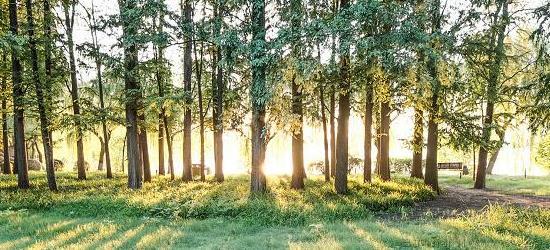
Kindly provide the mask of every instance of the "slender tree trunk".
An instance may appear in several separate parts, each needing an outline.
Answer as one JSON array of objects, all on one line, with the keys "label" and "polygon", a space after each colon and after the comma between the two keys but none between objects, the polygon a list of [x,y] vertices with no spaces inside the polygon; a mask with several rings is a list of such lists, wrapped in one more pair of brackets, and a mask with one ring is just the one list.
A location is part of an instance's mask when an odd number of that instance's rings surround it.
[{"label": "slender tree trunk", "polygon": [[372,180],[371,174],[372,170],[371,171],[372,165],[372,128],[373,106],[373,99],[372,86],[369,85],[366,94],[365,114],[364,135],[365,133],[364,144],[364,169],[363,178],[365,183],[370,183]]},{"label": "slender tree trunk", "polygon": [[[110,156],[109,143],[110,137],[109,132],[107,128],[107,124],[105,116],[102,116],[102,129],[104,140],[103,144],[104,143],[103,147],[105,151],[105,158],[107,174],[107,178],[109,179],[113,178],[112,171],[111,161]],[[97,73],[98,84],[99,88],[100,106],[101,110],[105,113],[106,112],[105,107],[104,100],[103,85],[101,69],[101,64],[98,60],[96,63]]]},{"label": "slender tree trunk", "polygon": [[200,177],[201,181],[206,181],[205,172],[205,128],[204,123],[205,113],[203,107],[203,95],[202,88],[203,54],[203,45],[201,42],[201,46],[200,59],[197,55],[197,47],[195,43],[194,47],[194,51],[196,60],[195,66],[196,70],[198,101],[199,110],[200,144]]},{"label": "slender tree trunk", "polygon": [[[225,83],[223,75],[223,66],[219,63],[222,59],[222,49],[220,45],[216,44],[214,49],[215,53],[213,57],[213,70],[212,85],[213,93],[212,93],[214,105],[213,106],[214,153],[215,167],[215,177],[216,181],[220,182],[224,181],[223,164],[223,134],[224,130],[223,121],[223,108],[225,87]],[[215,23],[214,24],[214,34],[220,34],[223,15],[223,3],[217,1],[215,5],[214,14]]]},{"label": "slender tree trunk", "polygon": [[297,131],[294,132],[292,138],[292,149],[293,169],[291,185],[293,189],[304,189],[304,171],[303,140],[303,118],[302,97],[302,93],[301,88],[296,82],[294,78],[291,85],[292,91],[292,112],[294,116],[298,117],[300,125]]},{"label": "slender tree trunk", "polygon": [[[348,34],[342,34],[341,39],[342,46],[342,51],[340,58],[340,69],[339,90],[338,106],[339,110],[338,121],[338,131],[336,144],[336,162],[335,185],[336,192],[339,194],[346,194],[348,191],[347,181],[348,165],[348,131],[349,123],[351,91],[349,70],[350,56],[349,45],[347,45]],[[349,0],[340,0],[340,11],[343,11],[349,7]]]},{"label": "slender tree trunk", "polygon": [[[498,37],[495,52],[495,60],[492,66],[487,84],[487,101],[485,119],[484,119],[482,135],[482,143],[480,147],[478,159],[478,165],[476,174],[476,178],[474,186],[475,189],[485,189],[485,184],[488,152],[488,146],[490,142],[491,132],[492,132],[494,108],[498,91],[497,89],[501,72],[501,65],[506,55],[505,54],[504,40],[506,36],[506,28],[508,25],[509,20],[508,11],[508,0],[501,0],[502,8],[502,14],[501,19],[502,23],[498,24]],[[495,16],[499,14],[496,12]]]},{"label": "slender tree trunk", "polygon": [[[128,162],[128,187],[132,189],[138,189],[142,187],[142,171],[141,154],[139,144],[139,132],[138,121],[139,97],[140,87],[137,76],[138,56],[138,48],[135,41],[128,39],[123,39],[124,54],[125,80],[126,100],[125,106],[126,114],[126,126],[127,130],[126,135],[127,141],[126,146]],[[135,12],[137,7],[134,1],[130,0],[122,0],[118,3],[122,6],[119,6],[123,30],[123,38],[127,38],[137,34],[137,26],[134,22],[138,21],[128,14]]]},{"label": "slender tree trunk", "polygon": [[381,102],[381,108],[380,119],[381,123],[380,146],[380,164],[379,168],[380,174],[380,178],[384,181],[390,181],[390,172],[389,149],[389,142],[390,134],[389,136],[390,122],[390,113],[391,111],[389,105],[389,101]]},{"label": "slender tree trunk", "polygon": [[331,157],[330,166],[330,172],[332,177],[336,176],[335,175],[336,167],[336,128],[335,119],[336,97],[335,99],[336,91],[334,85],[331,85],[331,88],[329,102],[329,112],[330,134],[330,159]]},{"label": "slender tree trunk", "polygon": [[[186,104],[184,115],[184,122],[183,167],[183,181],[192,181],[193,179],[192,173],[191,142],[192,116],[191,112],[192,98],[192,85],[191,81],[192,75],[192,39],[188,39],[185,44],[184,51],[184,88],[186,95]],[[192,34],[192,26],[193,22],[192,17],[192,9],[190,0],[183,0],[183,12],[185,23],[189,26],[187,31],[189,36]]]},{"label": "slender tree trunk", "polygon": [[103,171],[103,166],[105,154],[105,145],[103,141],[104,140],[99,140],[101,141],[100,150],[98,161],[98,171]]},{"label": "slender tree trunk", "polygon": [[328,136],[327,125],[327,120],[325,112],[324,87],[325,86],[320,86],[319,88],[320,102],[321,120],[323,128],[323,134],[324,156],[324,171],[325,181],[328,182],[330,181],[330,171],[329,150]]},{"label": "slender tree trunk", "polygon": [[252,134],[251,139],[251,193],[265,192],[267,186],[264,171],[264,165],[267,140],[266,124],[265,123],[266,107],[265,103],[268,96],[266,84],[266,65],[265,61],[266,51],[266,44],[265,35],[266,31],[265,24],[265,0],[252,0],[251,14],[252,32],[251,53],[250,58],[252,66],[252,85],[250,91],[252,106],[252,113],[251,130]]},{"label": "slender tree trunk", "polygon": [[[83,134],[81,121],[80,117],[81,113],[80,108],[80,104],[78,90],[76,66],[76,61],[74,52],[73,29],[75,14],[75,3],[68,3],[64,4],[65,23],[67,39],[67,43],[69,54],[70,74],[72,107],[75,120],[77,141],[77,158],[78,180],[86,180],[86,172],[84,156],[83,138]],[[72,9],[70,14],[69,9]]]},{"label": "slender tree trunk", "polygon": [[[140,114],[139,116],[138,114],[138,122],[142,124],[140,125],[139,140],[139,146],[141,153],[143,168],[143,176],[144,182],[151,182],[151,172],[148,148],[147,132],[145,126],[145,119],[144,114]],[[140,94],[140,99],[142,98]],[[140,106],[142,106],[141,103]]]},{"label": "slender tree trunk", "polygon": [[415,111],[415,122],[413,134],[413,158],[411,172],[411,177],[416,178],[423,179],[422,164],[422,158],[423,152],[422,154],[424,144],[423,137],[423,111],[417,108]]},{"label": "slender tree trunk", "polygon": [[[7,115],[7,98],[2,98],[1,102],[2,114],[2,131],[3,153],[2,172],[7,175],[12,174],[12,171],[10,165],[9,139],[9,135]],[[0,73],[2,78],[1,81],[1,92],[4,93],[7,91],[7,75],[3,72],[7,72],[7,61],[6,54],[2,52],[2,72]]]},{"label": "slender tree trunk", "polygon": [[[24,113],[24,101],[25,87],[23,86],[22,73],[23,70],[20,59],[20,54],[15,47],[12,47],[11,58],[12,56],[12,76],[13,96],[14,118],[14,143],[15,145],[14,150],[15,154],[14,161],[14,167],[18,175],[18,187],[21,189],[27,189],[31,186],[29,184],[26,154],[25,136]],[[18,34],[17,5],[17,0],[9,0],[9,6],[10,28],[12,35],[17,36]]]},{"label": "slender tree trunk", "polygon": [[[164,120],[166,115],[165,112],[165,108],[162,102],[160,106],[160,111],[158,117],[158,174],[162,176],[166,174],[165,164],[164,141],[165,138],[164,133]],[[158,91],[159,99],[163,99],[165,95],[164,92],[164,80],[163,75],[164,65],[164,52],[163,47],[159,45],[160,46],[156,46],[156,73],[155,73]],[[164,14],[160,14],[158,18],[158,22],[157,31],[159,34],[163,32],[164,20]]]}]

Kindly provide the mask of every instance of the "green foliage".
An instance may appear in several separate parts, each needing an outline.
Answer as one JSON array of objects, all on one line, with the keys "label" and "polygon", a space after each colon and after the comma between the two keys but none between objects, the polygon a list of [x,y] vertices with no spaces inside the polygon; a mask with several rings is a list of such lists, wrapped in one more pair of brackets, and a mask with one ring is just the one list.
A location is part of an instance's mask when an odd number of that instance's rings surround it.
[{"label": "green foliage", "polygon": [[545,136],[542,140],[538,145],[535,158],[536,163],[546,168],[550,169],[550,136]]},{"label": "green foliage", "polygon": [[250,196],[247,177],[230,178],[223,183],[210,182],[200,183],[167,182],[165,178],[156,178],[151,184],[146,184],[142,190],[132,191],[126,188],[126,179],[122,176],[118,176],[113,180],[107,180],[98,175],[93,175],[84,183],[68,175],[60,174],[58,178],[60,193],[48,192],[43,175],[31,175],[31,182],[37,186],[27,191],[17,191],[13,177],[1,176],[0,210],[13,209],[46,210],[71,215],[103,218],[118,217],[154,217],[170,219],[201,219],[214,218],[237,219],[251,224],[274,225],[306,225],[314,222],[368,218],[378,211],[398,210],[405,206],[411,206],[415,202],[432,199],[435,195],[419,181],[400,178],[390,182],[381,182],[377,181],[373,184],[363,184],[358,180],[352,180],[350,184],[350,194],[346,196],[339,196],[332,189],[331,184],[315,179],[306,181],[307,190],[303,191],[289,190],[289,178],[273,178],[269,180],[270,191],[264,195]]}]

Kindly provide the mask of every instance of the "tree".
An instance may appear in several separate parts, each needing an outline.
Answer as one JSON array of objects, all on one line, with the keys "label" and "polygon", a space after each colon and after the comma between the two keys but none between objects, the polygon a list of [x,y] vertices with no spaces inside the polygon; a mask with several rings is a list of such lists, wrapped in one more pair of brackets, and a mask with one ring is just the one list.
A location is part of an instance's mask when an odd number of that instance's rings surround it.
[{"label": "tree", "polygon": [[[336,146],[336,161],[335,184],[335,189],[338,194],[346,194],[348,191],[347,183],[348,161],[348,131],[349,123],[351,91],[349,71],[350,57],[350,45],[349,43],[350,35],[345,32],[341,35],[340,62],[340,77],[339,82],[338,111],[338,130]],[[340,13],[345,12],[351,3],[347,0],[340,0]]]},{"label": "tree", "polygon": [[139,138],[138,117],[140,85],[137,77],[138,55],[138,45],[135,37],[138,31],[139,21],[134,16],[138,8],[135,0],[119,0],[120,15],[122,23],[123,35],[122,43],[124,52],[124,76],[125,88],[126,130],[126,135],[127,141],[126,146],[128,162],[128,187],[132,189],[139,189],[142,185],[142,173],[141,152],[139,146]]},{"label": "tree", "polygon": [[[485,188],[485,182],[489,145],[492,129],[494,110],[495,103],[498,93],[498,88],[502,65],[506,57],[504,44],[504,40],[506,36],[506,29],[510,21],[508,8],[509,2],[508,0],[500,0],[498,3],[497,12],[493,14],[495,20],[494,24],[497,28],[492,37],[491,42],[495,47],[493,64],[491,65],[489,79],[487,79],[487,89],[486,91],[487,101],[481,139],[482,139],[482,143],[480,147],[478,158],[478,166],[476,174],[476,180],[473,188],[480,189]],[[492,42],[496,40],[496,44]]]},{"label": "tree", "polygon": [[251,22],[252,40],[250,46],[250,61],[252,73],[252,85],[250,89],[250,95],[252,110],[251,133],[251,193],[266,192],[266,180],[263,167],[264,167],[265,155],[267,139],[267,130],[265,121],[266,111],[266,105],[269,99],[269,93],[266,84],[266,42],[265,37],[266,33],[265,22],[265,0],[251,0]]},{"label": "tree", "polygon": [[[223,167],[223,133],[224,129],[223,120],[223,109],[225,85],[225,81],[223,71],[223,66],[221,65],[222,57],[222,50],[220,37],[217,37],[214,44],[214,48],[213,63],[214,67],[212,71],[212,96],[213,102],[212,123],[214,134],[214,148],[215,170],[215,177],[216,181],[221,182],[224,180]],[[214,15],[213,34],[215,38],[220,33],[224,10],[224,1],[215,1],[214,6]]]},{"label": "tree", "polygon": [[50,113],[48,109],[49,105],[45,103],[44,90],[46,85],[42,80],[40,76],[39,69],[38,54],[36,46],[37,46],[35,34],[35,29],[32,4],[32,0],[25,0],[26,10],[28,32],[29,45],[31,56],[30,60],[31,60],[32,75],[34,79],[35,85],[36,97],[37,99],[41,133],[44,151],[48,185],[49,189],[53,191],[57,191],[57,185],[55,175],[52,142],[50,128],[49,130],[50,124],[48,114]]},{"label": "tree", "polygon": [[73,32],[77,1],[71,0],[64,0],[62,1],[65,20],[65,29],[67,40],[66,40],[69,56],[70,78],[70,90],[72,102],[72,106],[77,139],[77,161],[78,179],[82,180],[86,179],[86,172],[84,156],[83,136],[82,125],[80,120],[81,112],[78,90],[76,62],[74,48]]},{"label": "tree", "polygon": [[[15,143],[14,167],[18,175],[18,187],[21,189],[27,189],[30,187],[29,183],[26,153],[25,135],[24,102],[25,88],[23,85],[22,74],[23,68],[20,59],[20,51],[19,44],[12,44],[11,51],[13,97],[14,117],[14,145]],[[17,0],[9,0],[9,4],[10,32],[14,39],[13,43],[19,43],[18,33]]]},{"label": "tree", "polygon": [[182,14],[184,19],[185,29],[187,35],[184,50],[184,90],[186,94],[185,110],[184,115],[184,133],[183,156],[183,181],[190,181],[193,179],[191,168],[192,163],[191,156],[191,136],[192,116],[191,112],[192,98],[192,85],[191,81],[192,75],[192,37],[191,35],[193,31],[192,9],[190,0],[182,0]]}]

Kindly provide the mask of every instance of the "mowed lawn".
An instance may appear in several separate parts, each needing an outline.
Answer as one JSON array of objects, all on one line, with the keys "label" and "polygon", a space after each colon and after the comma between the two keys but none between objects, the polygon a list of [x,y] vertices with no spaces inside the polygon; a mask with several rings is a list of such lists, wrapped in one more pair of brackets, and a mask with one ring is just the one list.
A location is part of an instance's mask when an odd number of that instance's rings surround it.
[{"label": "mowed lawn", "polygon": [[[488,190],[494,190],[508,194],[518,194],[533,195],[550,196],[550,176],[533,177],[529,175],[526,179],[522,176],[510,176],[488,175],[486,181],[486,186]],[[474,181],[471,175],[460,178],[456,175],[447,174],[443,175],[440,175],[439,180],[443,185],[454,185],[468,188],[472,188],[474,184]]]},{"label": "mowed lawn", "polygon": [[[307,181],[307,191],[293,191],[288,188],[288,178],[273,178],[269,179],[270,193],[259,196],[249,196],[247,176],[233,177],[223,184],[211,183],[185,183],[159,178],[139,191],[132,191],[125,188],[125,177],[119,176],[113,180],[104,180],[102,176],[94,175],[87,181],[76,181],[72,176],[65,174],[59,177],[60,193],[52,193],[46,190],[43,175],[33,174],[32,178],[35,188],[28,191],[16,190],[13,177],[0,176],[0,249],[33,248],[37,249],[82,248],[92,249],[131,248],[181,248],[232,249],[298,248],[311,249],[367,248],[380,249],[396,248],[483,249],[547,249],[550,244],[550,211],[542,209],[523,209],[495,206],[482,213],[472,213],[463,217],[448,219],[433,218],[428,214],[421,219],[412,220],[406,219],[407,207],[418,201],[427,201],[435,196],[419,182],[407,179],[397,179],[389,183],[376,182],[370,185],[365,185],[354,178],[350,183],[350,195],[338,196],[332,190],[331,185],[316,179]],[[385,219],[377,214],[381,212],[403,214],[404,219]]]}]

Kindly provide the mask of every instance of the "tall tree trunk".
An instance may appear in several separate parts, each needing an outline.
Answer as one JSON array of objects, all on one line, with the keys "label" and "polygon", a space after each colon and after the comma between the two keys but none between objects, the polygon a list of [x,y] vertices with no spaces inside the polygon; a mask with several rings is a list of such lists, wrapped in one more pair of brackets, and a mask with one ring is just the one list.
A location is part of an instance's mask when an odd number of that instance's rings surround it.
[{"label": "tall tree trunk", "polygon": [[422,164],[422,158],[423,152],[422,154],[424,144],[423,137],[423,111],[417,108],[415,110],[415,118],[413,136],[413,156],[411,172],[411,177],[416,178],[423,179]]},{"label": "tall tree trunk", "polygon": [[[141,124],[139,130],[139,146],[141,153],[143,168],[143,176],[144,182],[151,182],[151,174],[150,161],[149,159],[147,133],[145,126],[145,118],[144,114],[139,114],[138,117],[138,124]],[[141,94],[138,99],[142,99]],[[141,108],[143,108],[143,104],[140,104]]]},{"label": "tall tree trunk", "polygon": [[[224,129],[223,122],[223,109],[225,85],[223,74],[223,67],[220,63],[222,59],[222,49],[220,44],[216,44],[214,51],[216,56],[213,56],[212,83],[212,89],[213,91],[212,95],[214,104],[213,107],[213,122],[214,144],[215,175],[216,181],[220,182],[224,181],[223,164],[223,133]],[[214,12],[214,17],[215,21],[214,26],[214,34],[220,34],[223,15],[223,7],[224,7],[220,1],[216,1]]]},{"label": "tall tree trunk", "polygon": [[126,135],[126,147],[128,162],[128,187],[132,189],[138,189],[142,187],[142,171],[141,154],[139,144],[139,136],[138,117],[140,85],[138,81],[138,47],[136,43],[133,39],[127,39],[137,34],[137,29],[136,20],[129,14],[136,11],[137,7],[134,0],[120,0],[119,6],[123,30],[124,64],[125,71],[124,74],[126,97],[125,109],[126,113],[126,126],[127,130]]},{"label": "tall tree trunk", "polygon": [[389,142],[390,134],[389,136],[390,122],[390,113],[391,111],[389,105],[389,101],[385,101],[381,103],[380,114],[380,123],[381,121],[380,132],[380,163],[379,167],[380,177],[383,181],[390,181],[390,172],[389,149]]},{"label": "tall tree trunk", "polygon": [[[501,0],[502,9],[501,24],[495,23],[498,27],[497,41],[494,58],[494,62],[490,70],[487,89],[487,100],[486,111],[481,139],[482,139],[482,143],[480,147],[478,159],[478,165],[476,174],[476,178],[474,186],[475,189],[485,189],[485,183],[488,152],[493,123],[494,108],[498,92],[498,87],[501,71],[501,67],[506,55],[505,54],[504,40],[506,36],[506,28],[509,22],[508,4],[509,0]],[[498,12],[494,14],[498,16]]]},{"label": "tall tree trunk", "polygon": [[[186,104],[184,115],[184,129],[183,152],[183,181],[190,181],[193,179],[192,172],[191,145],[192,113],[191,115],[192,95],[192,56],[191,58],[192,50],[192,39],[190,38],[185,42],[184,53],[184,88],[186,95]],[[187,31],[188,37],[191,37],[193,21],[192,18],[192,9],[190,0],[183,0],[183,13],[186,25],[188,25]]]},{"label": "tall tree trunk", "polygon": [[168,168],[171,178],[171,180],[175,180],[174,166],[173,161],[173,146],[172,148],[173,143],[171,134],[169,129],[167,117],[165,116],[164,115],[163,121],[166,134],[166,140],[168,148]]},{"label": "tall tree trunk", "polygon": [[330,134],[330,159],[331,157],[330,166],[330,172],[332,177],[336,176],[335,175],[336,169],[336,126],[335,122],[336,100],[336,90],[333,84],[332,83],[331,88],[329,100],[329,112]]},{"label": "tall tree trunk", "polygon": [[[2,114],[2,129],[3,155],[2,170],[3,174],[12,174],[12,171],[10,165],[9,139],[9,135],[7,113],[7,98],[2,98],[1,102]],[[7,60],[6,55],[3,51],[2,55],[2,59],[1,78],[2,76],[1,83],[1,90],[3,96],[7,90],[7,75],[3,72],[7,72]]]},{"label": "tall tree trunk", "polygon": [[194,43],[194,52],[196,60],[195,66],[196,70],[197,87],[198,97],[199,114],[200,150],[200,177],[201,181],[206,181],[205,172],[205,128],[204,124],[205,114],[203,106],[203,100],[202,81],[203,61],[204,63],[203,56],[203,43],[201,43],[200,59],[197,55],[197,47]]},{"label": "tall tree trunk", "polygon": [[[434,80],[436,86],[433,87],[432,93],[430,111],[429,115],[428,128],[427,148],[426,161],[425,174],[424,183],[432,188],[433,191],[439,192],[438,181],[438,165],[437,167],[438,155],[437,151],[438,149],[438,124],[437,122],[439,110],[438,100],[439,98],[438,94],[439,84],[439,80]],[[430,67],[436,67],[434,65]],[[431,74],[434,75],[433,71]]]},{"label": "tall tree trunk", "polygon": [[100,140],[101,144],[100,147],[100,151],[98,159],[98,168],[97,166],[98,171],[103,171],[103,166],[105,154],[105,145],[103,141],[104,140]]},{"label": "tall tree trunk", "polygon": [[[338,131],[336,144],[336,162],[335,185],[336,192],[339,194],[346,194],[348,191],[347,181],[348,165],[348,133],[350,109],[350,97],[352,93],[351,91],[349,70],[350,56],[350,49],[347,43],[349,36],[348,34],[342,34],[341,38],[342,50],[340,58],[340,69],[339,90],[338,107],[339,111],[338,120]],[[349,0],[340,0],[340,11],[346,10],[349,6]]]},{"label": "tall tree trunk", "polygon": [[369,85],[367,88],[365,102],[366,102],[365,106],[364,137],[364,166],[363,179],[365,183],[370,183],[372,180],[371,174],[372,170],[371,171],[372,165],[372,131],[373,103],[373,99],[372,86]]},{"label": "tall tree trunk", "polygon": [[251,11],[252,38],[251,45],[251,52],[250,56],[252,73],[252,85],[250,91],[252,106],[252,113],[251,130],[252,134],[251,139],[251,193],[266,192],[266,180],[264,172],[264,165],[267,140],[267,136],[265,120],[266,110],[266,100],[268,97],[266,82],[266,65],[265,61],[266,51],[266,42],[265,37],[266,33],[265,22],[265,0],[253,0]]},{"label": "tall tree trunk", "polygon": [[[20,54],[16,47],[12,47],[11,50],[13,98],[14,116],[14,142],[15,146],[14,150],[15,154],[14,161],[14,167],[18,175],[18,187],[21,189],[25,189],[29,188],[28,170],[27,166],[25,138],[24,111],[24,101],[25,87],[23,86],[22,73],[23,70],[20,59]],[[17,4],[17,0],[9,0],[10,31],[14,37],[18,35]]]},{"label": "tall tree trunk", "polygon": [[74,51],[73,28],[75,16],[75,6],[76,2],[64,3],[65,24],[67,36],[67,43],[69,55],[70,72],[71,90],[72,107],[75,121],[77,141],[77,158],[78,180],[86,180],[86,172],[84,156],[83,135],[82,126],[80,116],[81,116],[80,105],[78,90],[76,66],[76,61]]},{"label": "tall tree trunk", "polygon": [[320,86],[319,89],[321,120],[323,128],[323,134],[324,156],[324,171],[325,181],[328,182],[330,181],[330,171],[329,150],[328,136],[327,125],[327,120],[325,112],[325,107],[324,86]]},{"label": "tall tree trunk", "polygon": [[[160,111],[158,117],[158,174],[162,176],[166,174],[165,162],[164,143],[165,136],[164,135],[164,120],[166,115],[165,110],[164,103],[161,103],[160,107]],[[164,96],[164,80],[163,76],[164,66],[164,50],[162,46],[158,45],[156,47],[156,69],[155,76],[157,84],[159,100],[163,100]],[[164,20],[164,14],[160,13],[158,17],[157,33],[161,34],[163,32]]]},{"label": "tall tree trunk", "polygon": [[[113,178],[112,171],[111,161],[110,156],[109,144],[110,136],[109,132],[107,128],[107,124],[105,114],[102,117],[102,129],[104,140],[104,145],[103,146],[105,155],[105,159],[107,174],[107,178],[109,179]],[[106,113],[104,101],[103,85],[101,69],[101,64],[98,60],[96,63],[97,72],[97,76],[99,89],[100,105],[100,107],[103,113]]]},{"label": "tall tree trunk", "polygon": [[[437,65],[437,59],[433,56],[429,58],[427,65],[428,71],[432,79],[431,85],[432,93],[429,113],[427,147],[425,172],[424,183],[429,186],[435,191],[439,193],[440,192],[438,184],[438,133],[439,103],[441,83],[439,77]],[[441,29],[441,24],[440,1],[437,0],[432,3],[431,16],[432,34],[438,33]],[[431,44],[432,49],[436,49],[435,44]]]},{"label": "tall tree trunk", "polygon": [[[305,167],[304,169],[303,140],[303,120],[302,87],[296,81],[296,74],[295,72],[291,82],[291,92],[292,96],[291,105],[291,109],[293,116],[298,118],[299,127],[292,132],[292,154],[293,168],[291,184],[291,188],[296,189],[304,189]],[[290,3],[291,12],[293,12],[290,20],[292,32],[298,35],[293,43],[291,44],[292,48],[291,56],[296,60],[300,60],[301,52],[301,44],[299,31],[300,29],[301,9],[302,5],[301,0],[291,0]]]}]

